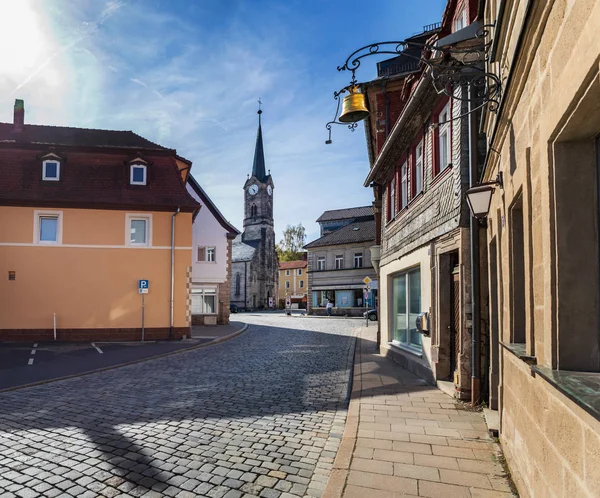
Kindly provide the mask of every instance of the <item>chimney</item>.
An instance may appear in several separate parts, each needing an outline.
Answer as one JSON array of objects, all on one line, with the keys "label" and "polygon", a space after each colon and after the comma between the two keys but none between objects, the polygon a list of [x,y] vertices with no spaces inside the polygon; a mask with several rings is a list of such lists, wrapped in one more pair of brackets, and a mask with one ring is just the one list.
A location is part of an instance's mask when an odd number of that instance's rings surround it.
[{"label": "chimney", "polygon": [[13,131],[19,132],[23,130],[24,126],[24,101],[20,99],[16,99],[14,107],[14,116]]}]

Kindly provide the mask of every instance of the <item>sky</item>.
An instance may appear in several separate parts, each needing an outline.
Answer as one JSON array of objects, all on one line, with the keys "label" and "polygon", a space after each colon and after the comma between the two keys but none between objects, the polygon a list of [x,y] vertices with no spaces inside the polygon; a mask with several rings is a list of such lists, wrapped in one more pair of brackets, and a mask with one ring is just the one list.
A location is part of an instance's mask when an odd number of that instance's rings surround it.
[{"label": "sky", "polygon": [[[193,162],[192,172],[222,213],[237,229],[242,229],[244,182],[251,171],[256,138],[258,99],[263,103],[262,125],[266,164],[274,179],[274,215],[277,241],[287,225],[304,224],[308,242],[318,237],[319,228],[315,220],[326,210],[372,204],[372,190],[362,186],[369,167],[363,124],[353,132],[341,125],[333,125],[333,144],[326,145],[326,123],[332,120],[337,106],[332,94],[349,84],[350,74],[336,70],[355,49],[378,41],[401,40],[422,30],[422,26],[440,21],[447,0],[378,0],[371,2],[344,0],[0,0],[0,122],[12,122],[14,99],[25,100],[25,123],[134,131],[148,139],[172,149]],[[376,57],[368,57],[357,72],[359,82],[375,78]]]}]

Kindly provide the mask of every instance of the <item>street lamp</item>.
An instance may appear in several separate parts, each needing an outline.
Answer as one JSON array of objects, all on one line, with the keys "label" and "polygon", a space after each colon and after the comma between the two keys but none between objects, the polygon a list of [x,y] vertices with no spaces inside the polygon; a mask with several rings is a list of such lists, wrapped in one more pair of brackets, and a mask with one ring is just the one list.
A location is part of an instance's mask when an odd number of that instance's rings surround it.
[{"label": "street lamp", "polygon": [[469,189],[465,193],[468,205],[473,216],[481,221],[488,217],[492,196],[495,190],[494,186],[498,186],[503,190],[503,183],[502,174],[500,171],[495,181],[478,184]]}]

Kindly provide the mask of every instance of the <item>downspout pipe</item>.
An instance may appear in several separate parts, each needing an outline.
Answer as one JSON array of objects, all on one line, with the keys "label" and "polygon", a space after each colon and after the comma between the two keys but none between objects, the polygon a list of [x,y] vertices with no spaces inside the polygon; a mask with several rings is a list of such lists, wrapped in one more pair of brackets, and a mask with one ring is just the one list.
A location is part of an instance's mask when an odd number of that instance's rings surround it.
[{"label": "downspout pipe", "polygon": [[178,207],[172,216],[171,231],[171,276],[170,299],[170,323],[169,334],[168,338],[172,339],[173,335],[174,317],[174,301],[175,265],[175,218],[180,212],[180,207]]},{"label": "downspout pipe", "polygon": [[[471,282],[471,363],[472,374],[471,383],[471,401],[473,405],[479,402],[481,385],[480,358],[481,353],[480,338],[480,260],[479,243],[480,227],[479,220],[471,214],[470,219],[470,248]],[[478,184],[478,133],[476,112],[472,112],[473,101],[475,97],[472,85],[468,84],[468,108],[469,158],[469,182],[470,188]]]}]

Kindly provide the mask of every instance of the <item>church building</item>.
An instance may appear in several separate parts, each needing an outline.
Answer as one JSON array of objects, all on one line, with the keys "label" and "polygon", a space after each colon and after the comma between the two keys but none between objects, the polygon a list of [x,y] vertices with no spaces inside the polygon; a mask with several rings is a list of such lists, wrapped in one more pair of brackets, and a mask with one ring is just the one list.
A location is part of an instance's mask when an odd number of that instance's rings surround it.
[{"label": "church building", "polygon": [[244,209],[243,232],[234,239],[232,247],[232,261],[231,304],[246,310],[273,308],[276,306],[278,261],[275,249],[275,238],[273,214],[273,193],[274,185],[271,175],[266,173],[261,124],[262,110],[258,110],[259,122],[252,173],[244,184]]}]

